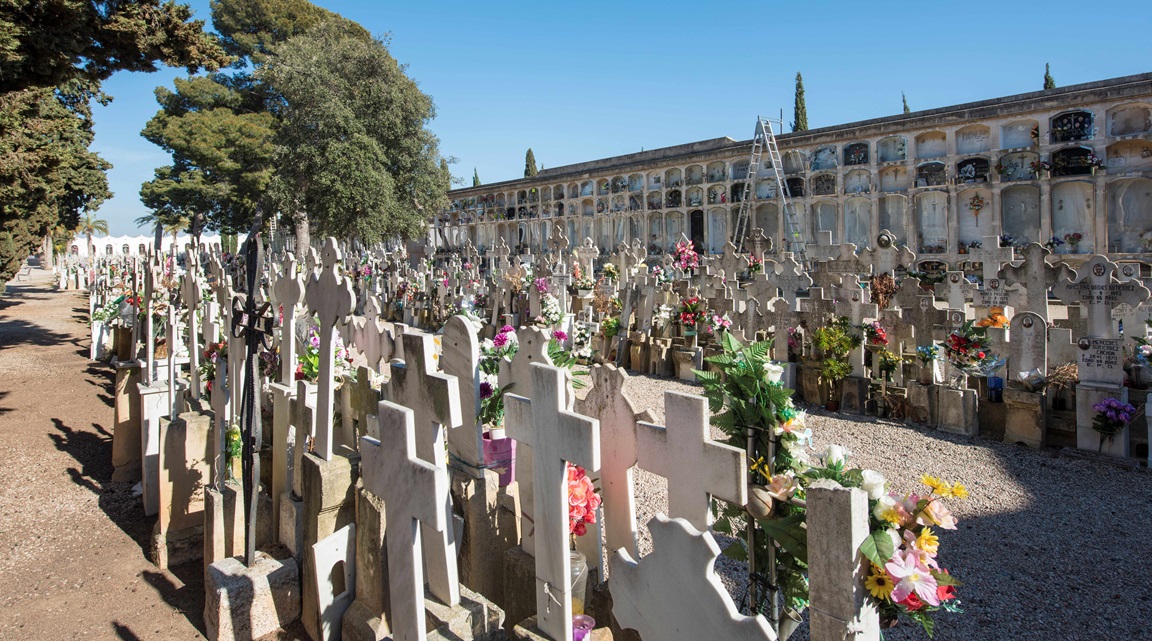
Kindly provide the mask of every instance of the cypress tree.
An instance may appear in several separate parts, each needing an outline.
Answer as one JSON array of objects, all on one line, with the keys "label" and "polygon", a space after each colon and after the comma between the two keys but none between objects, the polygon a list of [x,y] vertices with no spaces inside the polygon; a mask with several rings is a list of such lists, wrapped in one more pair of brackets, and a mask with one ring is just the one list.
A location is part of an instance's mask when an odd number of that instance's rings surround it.
[{"label": "cypress tree", "polygon": [[1051,89],[1055,89],[1057,86],[1050,72],[1050,64],[1046,63],[1045,67],[1045,71],[1043,83],[1043,89],[1046,90]]},{"label": "cypress tree", "polygon": [[480,179],[478,175],[478,171],[474,166],[473,186],[474,187],[482,185]]},{"label": "cypress tree", "polygon": [[791,126],[793,132],[808,130],[808,125],[805,98],[803,82],[801,73],[797,71],[795,85],[794,108],[794,121]]},{"label": "cypress tree", "polygon": [[533,177],[537,175],[538,171],[533,151],[530,147],[526,153],[525,162],[524,177]]},{"label": "cypress tree", "polygon": [[903,113],[906,114],[910,113],[911,111],[907,102],[906,95],[903,91],[902,93],[903,109]]}]

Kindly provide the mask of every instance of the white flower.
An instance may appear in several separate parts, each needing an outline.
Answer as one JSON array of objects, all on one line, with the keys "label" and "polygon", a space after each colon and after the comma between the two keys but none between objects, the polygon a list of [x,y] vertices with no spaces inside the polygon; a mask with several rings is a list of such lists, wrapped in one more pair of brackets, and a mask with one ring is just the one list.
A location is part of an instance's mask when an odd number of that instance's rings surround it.
[{"label": "white flower", "polygon": [[873,515],[877,520],[884,521],[883,514],[895,505],[895,499],[887,494],[882,494],[878,499],[877,504],[873,510]]},{"label": "white flower", "polygon": [[863,470],[862,475],[863,478],[861,488],[867,492],[871,500],[879,500],[885,493],[886,478],[880,473],[872,470]]},{"label": "white flower", "polygon": [[776,383],[781,381],[784,370],[784,367],[773,362],[764,362],[764,370],[767,375],[769,382]]},{"label": "white flower", "polygon": [[840,463],[844,463],[846,458],[850,456],[851,452],[839,445],[830,445],[825,449],[824,459],[825,465],[832,465],[838,462]]}]

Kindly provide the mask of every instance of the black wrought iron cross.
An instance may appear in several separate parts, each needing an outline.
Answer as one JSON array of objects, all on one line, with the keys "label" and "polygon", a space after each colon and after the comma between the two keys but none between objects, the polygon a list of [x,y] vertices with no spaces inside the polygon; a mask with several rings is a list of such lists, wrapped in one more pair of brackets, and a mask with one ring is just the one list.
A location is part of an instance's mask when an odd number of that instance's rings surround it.
[{"label": "black wrought iron cross", "polygon": [[257,304],[263,261],[263,245],[259,234],[254,229],[245,244],[246,294],[232,298],[232,336],[245,340],[244,380],[241,400],[242,468],[245,515],[245,561],[250,568],[255,561],[256,529],[260,470],[258,451],[262,440],[261,425],[259,352],[261,348],[267,348],[274,324],[269,303]]}]

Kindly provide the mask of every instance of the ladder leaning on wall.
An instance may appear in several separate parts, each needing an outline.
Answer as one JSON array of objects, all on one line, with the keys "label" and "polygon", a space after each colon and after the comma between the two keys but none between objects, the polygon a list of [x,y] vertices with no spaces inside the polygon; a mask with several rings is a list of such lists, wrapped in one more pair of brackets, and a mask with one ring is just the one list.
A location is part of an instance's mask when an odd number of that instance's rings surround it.
[{"label": "ladder leaning on wall", "polygon": [[805,263],[805,241],[801,223],[790,201],[785,182],[781,157],[772,126],[772,120],[758,116],[752,147],[751,157],[744,186],[733,242],[739,252],[743,252],[746,238],[748,234],[752,207],[753,183],[757,176],[766,148],[768,155],[768,163],[771,167],[781,211],[784,215],[786,225],[787,245],[784,250],[793,253],[797,262],[801,264]]}]

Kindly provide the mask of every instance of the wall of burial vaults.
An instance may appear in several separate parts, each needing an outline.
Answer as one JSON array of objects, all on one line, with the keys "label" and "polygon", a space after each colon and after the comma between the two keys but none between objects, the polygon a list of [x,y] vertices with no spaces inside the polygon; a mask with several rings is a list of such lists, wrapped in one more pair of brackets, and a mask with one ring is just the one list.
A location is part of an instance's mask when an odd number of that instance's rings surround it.
[{"label": "wall of burial vaults", "polygon": [[1041,234],[1040,188],[1030,185],[1018,185],[1002,190],[1000,196],[1002,225],[1004,234],[1010,236],[1018,242],[1047,242]]},{"label": "wall of burial vaults", "polygon": [[1140,252],[1152,249],[1152,180],[1145,178],[1132,178],[1112,181],[1107,186],[1106,192],[1108,211],[1108,252]]}]

